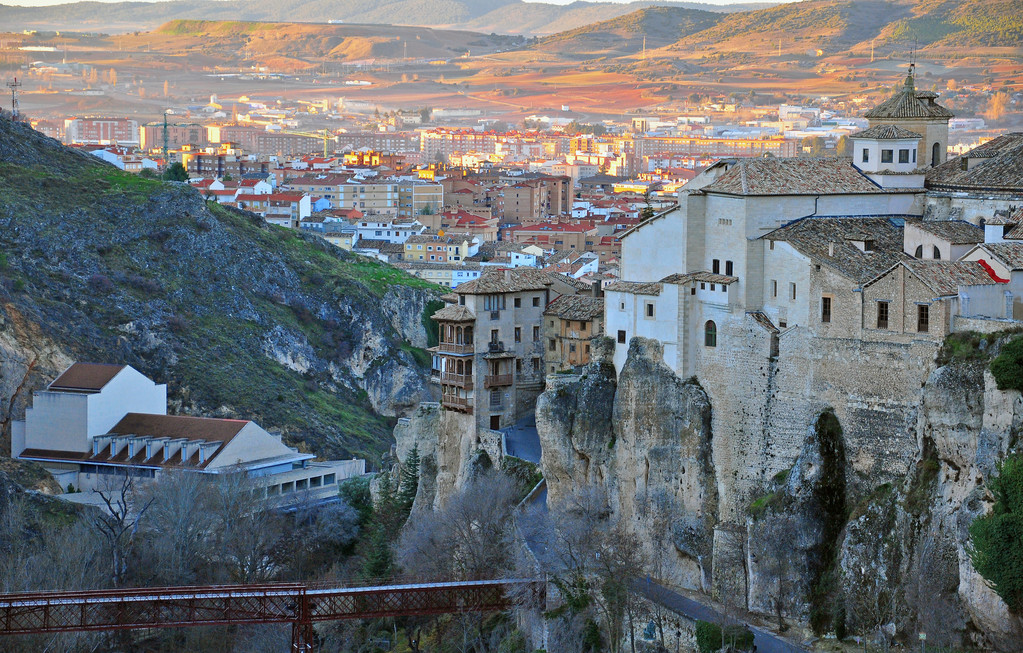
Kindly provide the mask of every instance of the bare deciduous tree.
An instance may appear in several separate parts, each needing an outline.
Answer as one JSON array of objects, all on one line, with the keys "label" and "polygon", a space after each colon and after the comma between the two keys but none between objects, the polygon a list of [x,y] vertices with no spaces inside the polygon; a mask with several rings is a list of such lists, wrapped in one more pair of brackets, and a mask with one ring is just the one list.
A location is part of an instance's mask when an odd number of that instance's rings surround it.
[{"label": "bare deciduous tree", "polygon": [[[593,624],[600,624],[607,648],[612,653],[619,653],[626,638],[626,627],[633,633],[638,600],[630,585],[643,574],[644,562],[638,541],[612,513],[605,493],[600,488],[585,488],[565,498],[560,508],[541,520],[527,537],[544,539],[543,546],[547,554],[541,562],[549,578],[561,595],[563,606],[554,610],[554,614],[561,616],[567,629],[575,633],[577,651],[593,645]],[[636,647],[630,635],[631,649]],[[571,646],[567,640],[560,645]]]},{"label": "bare deciduous tree", "polygon": [[514,540],[513,515],[515,508],[516,489],[513,481],[503,474],[493,473],[483,476],[467,485],[438,511],[415,513],[407,522],[397,543],[397,561],[408,577],[429,579],[444,578],[459,580],[474,580],[498,577],[512,567]]},{"label": "bare deciduous tree", "polygon": [[138,500],[135,490],[135,480],[132,475],[124,473],[115,477],[108,483],[106,488],[96,490],[107,510],[101,510],[93,516],[92,523],[95,529],[105,539],[111,564],[111,582],[113,587],[121,586],[129,570],[129,558],[141,520],[153,502],[152,498]]}]

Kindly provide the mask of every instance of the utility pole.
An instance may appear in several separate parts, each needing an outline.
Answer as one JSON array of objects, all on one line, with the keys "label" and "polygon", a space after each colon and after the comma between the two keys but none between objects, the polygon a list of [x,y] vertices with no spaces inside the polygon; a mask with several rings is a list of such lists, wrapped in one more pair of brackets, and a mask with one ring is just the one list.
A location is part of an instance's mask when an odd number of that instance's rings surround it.
[{"label": "utility pole", "polygon": [[15,76],[13,81],[6,84],[11,89],[12,103],[12,116],[15,121],[19,118],[20,114],[19,103],[17,95],[17,89],[22,86],[22,85]]},{"label": "utility pole", "polygon": [[165,111],[163,117],[162,141],[163,139],[163,157],[166,165],[169,161],[168,157],[169,145],[169,137],[167,115]]}]

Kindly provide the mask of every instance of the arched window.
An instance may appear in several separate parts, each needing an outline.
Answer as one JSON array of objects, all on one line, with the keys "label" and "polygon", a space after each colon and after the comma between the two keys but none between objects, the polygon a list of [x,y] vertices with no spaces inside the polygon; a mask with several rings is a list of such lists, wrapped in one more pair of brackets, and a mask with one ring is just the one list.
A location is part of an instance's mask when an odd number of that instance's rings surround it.
[{"label": "arched window", "polygon": [[914,255],[916,258],[921,259],[923,256],[923,247],[924,246],[920,245],[916,248]]},{"label": "arched window", "polygon": [[936,261],[941,259],[941,254],[940,250],[937,246],[933,246],[933,257]]},{"label": "arched window", "polygon": [[941,163],[940,156],[940,144],[936,142],[932,145],[931,166],[936,166]]},{"label": "arched window", "polygon": [[710,347],[716,347],[717,337],[716,322],[708,320],[705,324],[705,346]]}]

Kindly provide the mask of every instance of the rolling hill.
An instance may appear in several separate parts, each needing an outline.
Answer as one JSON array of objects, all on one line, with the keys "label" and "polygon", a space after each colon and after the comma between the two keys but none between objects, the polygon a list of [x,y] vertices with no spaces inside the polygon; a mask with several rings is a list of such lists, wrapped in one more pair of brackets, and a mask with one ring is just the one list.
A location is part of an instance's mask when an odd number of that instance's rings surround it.
[{"label": "rolling hill", "polygon": [[[522,41],[521,37],[494,36],[459,30],[444,30],[413,26],[289,23],[190,20],[180,19],[163,24],[155,30],[142,36],[148,46],[176,52],[202,52],[204,56],[216,57],[225,63],[286,58],[296,61],[347,61],[377,58],[446,58],[460,55],[470,50],[481,54],[500,49],[507,49]],[[132,43],[131,36],[123,42]]]},{"label": "rolling hill", "polygon": [[657,4],[719,12],[735,11],[763,6],[770,3],[755,3],[720,6],[689,2],[657,2],[644,0],[630,3],[596,2],[575,2],[565,5],[517,0],[299,0],[294,2],[287,0],[173,0],[166,2],[126,2],[112,3],[80,2],[42,7],[0,6],[0,25],[15,32],[24,29],[121,32],[152,29],[173,19],[234,20],[273,22],[306,22],[323,23],[334,20],[364,24],[386,24],[415,25],[507,34],[542,35],[575,28]]},{"label": "rolling hill", "polygon": [[621,16],[542,38],[535,48],[565,55],[600,56],[614,56],[639,52],[645,46],[650,49],[660,48],[674,43],[682,38],[708,29],[719,23],[725,17],[721,13],[678,7],[649,7]]}]

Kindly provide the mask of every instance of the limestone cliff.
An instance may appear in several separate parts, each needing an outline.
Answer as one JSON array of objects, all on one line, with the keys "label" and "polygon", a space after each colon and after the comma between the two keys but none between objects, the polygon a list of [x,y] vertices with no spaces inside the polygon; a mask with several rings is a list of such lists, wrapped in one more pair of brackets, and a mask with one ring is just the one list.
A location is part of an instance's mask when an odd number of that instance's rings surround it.
[{"label": "limestone cliff", "polygon": [[[984,359],[937,366],[929,359],[917,359],[927,382],[906,394],[891,393],[890,406],[901,400],[902,409],[891,416],[900,424],[910,418],[910,431],[895,444],[869,443],[871,460],[865,465],[863,447],[878,416],[872,408],[832,410],[818,395],[807,399],[821,406],[801,425],[802,436],[794,438],[795,423],[785,425],[786,456],[776,456],[769,477],[750,493],[757,471],[734,469],[736,444],[717,441],[740,431],[750,452],[780,450],[771,440],[773,417],[759,418],[768,428],[744,430],[743,423],[730,424],[724,436],[711,429],[720,422],[709,395],[696,382],[679,379],[663,364],[657,343],[635,338],[617,380],[605,346],[594,346],[594,361],[578,376],[552,377],[537,404],[537,424],[543,447],[542,467],[549,486],[549,502],[556,503],[578,486],[601,484],[613,498],[613,506],[633,527],[664,580],[690,588],[715,592],[723,600],[825,632],[841,624],[874,638],[914,639],[917,632],[927,632],[929,643],[941,646],[973,646],[1011,652],[1023,648],[1020,622],[974,570],[967,551],[969,523],[991,506],[984,484],[1007,454],[1016,449],[1023,415],[1020,393],[998,391]],[[791,403],[799,386],[783,382],[772,389]],[[831,380],[817,367],[817,381],[839,387],[848,380]],[[729,464],[716,465],[717,454],[726,451]],[[739,511],[736,497],[751,496]],[[905,445],[915,432],[915,447]],[[875,457],[888,449],[888,459]],[[999,347],[993,341],[986,355]]]},{"label": "limestone cliff", "polygon": [[439,507],[469,480],[486,470],[500,465],[502,456],[500,432],[477,428],[473,415],[442,409],[439,403],[426,402],[421,404],[408,418],[400,419],[394,430],[396,463],[399,467],[407,458],[412,448],[417,447],[420,458],[420,482],[413,510],[426,510]]},{"label": "limestone cliff", "polygon": [[424,319],[427,303],[437,298],[439,289],[390,267],[342,251],[315,237],[269,225],[259,216],[209,203],[187,185],[143,179],[66,148],[23,125],[0,118],[0,435],[8,439],[10,420],[21,418],[31,395],[74,360],[126,363],[168,386],[172,411],[253,419],[308,451],[328,457],[377,456],[386,449],[392,419],[430,397]]},{"label": "limestone cliff", "polygon": [[679,380],[663,362],[663,350],[657,342],[636,337],[630,345],[628,361],[616,383],[610,341],[594,341],[591,361],[580,376],[550,377],[548,388],[537,402],[537,425],[543,452],[541,463],[548,486],[548,501],[554,504],[577,487],[595,484],[605,486],[617,510],[641,538],[648,556],[664,578],[688,587],[705,587],[710,573],[712,529],[717,520],[716,484],[711,458],[710,405],[705,392],[696,382]]}]

